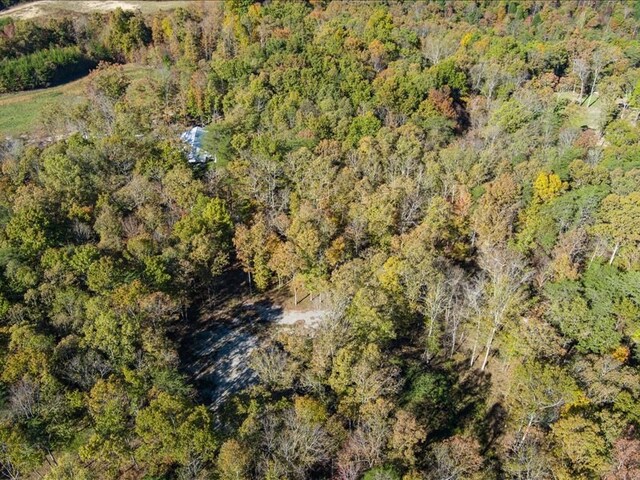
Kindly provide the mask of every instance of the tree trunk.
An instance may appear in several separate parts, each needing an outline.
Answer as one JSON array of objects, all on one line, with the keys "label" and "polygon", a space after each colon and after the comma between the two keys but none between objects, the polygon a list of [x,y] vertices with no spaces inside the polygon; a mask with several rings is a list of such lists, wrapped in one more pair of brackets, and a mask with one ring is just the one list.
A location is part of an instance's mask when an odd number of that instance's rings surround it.
[{"label": "tree trunk", "polygon": [[589,263],[589,265],[590,267],[595,258],[597,254],[599,249],[597,248],[597,244],[594,248],[593,255],[592,253]]},{"label": "tree trunk", "polygon": [[[589,97],[589,101],[590,100],[595,90],[597,84],[597,80],[599,75],[599,69],[593,72],[593,80]],[[587,101],[587,106],[589,106],[588,103]]]},{"label": "tree trunk", "polygon": [[531,415],[528,423],[521,439],[518,443],[518,450],[523,445],[526,440],[527,437],[530,429],[533,423],[535,416]]},{"label": "tree trunk", "polygon": [[581,104],[583,100],[584,86],[584,81],[581,80],[580,94],[579,99]]},{"label": "tree trunk", "polygon": [[434,315],[430,315],[430,321],[428,333],[427,338],[430,339],[433,333],[434,321]]},{"label": "tree trunk", "polygon": [[[45,447],[45,449],[47,452],[47,456],[51,458],[51,460],[53,463],[53,465],[57,466],[58,464],[58,463],[55,457],[49,448]],[[47,460],[48,462],[50,461],[48,460]]]},{"label": "tree trunk", "polygon": [[452,342],[450,352],[450,358],[452,357],[455,351],[456,342],[457,332],[457,328],[458,328],[457,324],[454,323],[454,325],[452,329]]},{"label": "tree trunk", "polygon": [[19,474],[15,473],[13,473],[17,470],[15,469],[12,466],[4,468],[4,472],[10,480],[18,480],[20,479]]},{"label": "tree trunk", "polygon": [[488,360],[491,348],[492,343],[494,339],[495,334],[497,330],[497,327],[494,327],[491,332],[491,333],[487,342],[485,354],[481,368],[481,371],[484,371],[488,362]]},{"label": "tree trunk", "polygon": [[609,261],[609,265],[611,265],[612,264],[614,260],[618,250],[620,246],[620,242],[616,243],[616,244],[612,253]]},{"label": "tree trunk", "polygon": [[470,367],[474,367],[473,366],[476,360],[476,352],[479,340],[480,322],[479,318],[477,322],[476,335],[472,350],[470,362]]}]

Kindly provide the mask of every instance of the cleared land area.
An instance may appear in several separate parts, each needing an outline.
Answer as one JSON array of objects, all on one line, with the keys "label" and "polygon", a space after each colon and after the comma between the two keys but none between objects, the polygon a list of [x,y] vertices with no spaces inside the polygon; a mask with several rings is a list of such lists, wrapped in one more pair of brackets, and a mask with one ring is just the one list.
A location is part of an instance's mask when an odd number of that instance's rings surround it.
[{"label": "cleared land area", "polygon": [[[57,106],[71,107],[82,99],[88,80],[87,76],[82,78],[59,86],[44,89],[25,91],[0,95],[0,138],[8,136],[18,136],[22,134],[31,133],[38,128],[44,128],[41,121],[47,109]],[[142,66],[129,64],[124,66],[124,70],[131,79],[141,78],[149,69]]]},{"label": "cleared land area", "polygon": [[0,96],[0,136],[15,136],[32,131],[36,124],[42,117],[43,112],[48,108],[63,104],[70,106],[79,101],[86,83],[86,77],[63,85],[45,89],[13,93]]},{"label": "cleared land area", "polygon": [[603,112],[602,111],[602,103],[598,94],[590,96],[586,95],[582,102],[579,102],[579,95],[574,92],[561,92],[557,94],[557,99],[566,99],[570,101],[567,109],[571,126],[578,128],[583,127],[587,127],[596,130],[600,129]]},{"label": "cleared land area", "polygon": [[212,310],[202,309],[188,331],[182,337],[182,353],[186,371],[191,377],[198,389],[202,401],[212,408],[216,409],[242,390],[256,383],[257,377],[250,365],[250,358],[255,349],[268,337],[271,326],[289,327],[301,322],[308,327],[317,327],[330,312],[320,309],[298,311],[286,309],[265,299],[259,301],[251,300],[230,305],[226,303],[218,306]]},{"label": "cleared land area", "polygon": [[213,409],[218,409],[235,394],[257,383],[257,376],[251,367],[251,354],[270,337],[275,328],[290,328],[300,322],[311,328],[318,327],[331,313],[317,302],[310,301],[309,296],[295,307],[288,293],[273,292],[269,295],[249,295],[243,272],[233,271],[227,274],[227,281],[216,296],[192,309],[186,327],[177,333],[184,371],[192,380],[198,391],[201,401]]},{"label": "cleared land area", "polygon": [[119,8],[126,10],[140,10],[144,13],[152,13],[163,10],[172,10],[181,6],[183,7],[195,2],[187,1],[179,1],[175,0],[165,1],[117,0],[88,0],[82,1],[48,0],[40,0],[34,2],[17,5],[0,13],[0,17],[10,17],[22,19],[30,19],[39,17],[73,13],[80,14],[95,13],[93,12],[104,13]]}]

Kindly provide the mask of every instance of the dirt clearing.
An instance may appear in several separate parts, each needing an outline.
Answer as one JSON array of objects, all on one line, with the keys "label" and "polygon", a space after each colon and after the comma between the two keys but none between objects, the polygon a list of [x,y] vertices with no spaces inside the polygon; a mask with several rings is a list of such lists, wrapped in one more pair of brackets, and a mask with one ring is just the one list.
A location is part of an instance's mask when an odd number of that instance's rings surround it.
[{"label": "dirt clearing", "polygon": [[317,326],[328,313],[324,310],[316,309],[301,311],[288,310],[265,299],[254,299],[229,305],[233,300],[213,306],[202,306],[185,333],[181,337],[181,357],[185,371],[192,379],[200,395],[200,400],[215,410],[234,394],[254,384],[257,378],[250,366],[250,358],[253,351],[268,338],[269,332],[274,328],[283,328],[302,322],[311,327]]},{"label": "dirt clearing", "polygon": [[93,0],[75,1],[53,0],[39,0],[32,2],[18,5],[0,12],[0,17],[11,17],[21,19],[31,19],[41,17],[68,14],[76,14],[105,13],[120,8],[124,10],[140,10],[144,13],[152,13],[163,10],[171,10],[180,7],[185,7],[195,2],[191,1],[152,1],[130,0]]}]

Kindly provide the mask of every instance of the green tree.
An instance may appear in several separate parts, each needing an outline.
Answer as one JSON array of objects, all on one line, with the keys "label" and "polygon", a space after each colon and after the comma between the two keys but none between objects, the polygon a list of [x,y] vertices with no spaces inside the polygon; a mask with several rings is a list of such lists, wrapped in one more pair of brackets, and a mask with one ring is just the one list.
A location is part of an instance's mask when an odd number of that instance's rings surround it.
[{"label": "green tree", "polygon": [[608,466],[607,458],[608,454],[608,448],[606,442],[598,425],[591,421],[578,416],[570,416],[559,420],[553,426],[552,437],[562,463],[554,473],[560,478],[565,479],[573,478],[584,479],[597,477],[603,474]]},{"label": "green tree", "polygon": [[633,248],[640,242],[640,193],[634,192],[624,196],[613,194],[608,196],[603,200],[597,215],[597,222],[593,227],[593,231],[607,240],[609,244],[613,246],[608,264],[612,264],[620,247],[628,245]]},{"label": "green tree", "polygon": [[176,237],[179,241],[178,247],[184,252],[185,260],[192,262],[202,279],[207,278],[203,275],[218,275],[227,264],[231,245],[232,222],[223,201],[217,198],[212,199],[201,195],[196,200],[191,211],[176,223],[173,230]]},{"label": "green tree", "polygon": [[211,417],[205,406],[191,407],[182,400],[161,391],[147,406],[139,412],[136,418],[136,431],[143,443],[136,451],[136,457],[139,462],[148,465],[150,471],[154,471],[161,474],[173,466],[179,465],[194,475],[201,474],[206,465],[215,459],[216,441],[213,434]]}]

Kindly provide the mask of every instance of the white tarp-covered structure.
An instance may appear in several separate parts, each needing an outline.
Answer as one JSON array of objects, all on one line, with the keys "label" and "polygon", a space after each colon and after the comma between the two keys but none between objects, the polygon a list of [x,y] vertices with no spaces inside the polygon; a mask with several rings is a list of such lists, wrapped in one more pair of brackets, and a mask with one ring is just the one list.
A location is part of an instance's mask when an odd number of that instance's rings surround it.
[{"label": "white tarp-covered structure", "polygon": [[189,145],[188,159],[189,163],[203,163],[213,159],[215,162],[215,158],[209,153],[202,149],[202,142],[205,131],[203,128],[196,126],[181,134],[180,139]]}]

